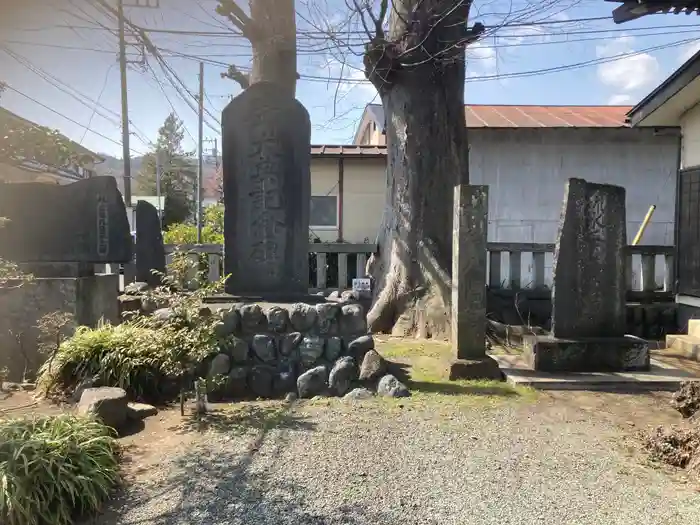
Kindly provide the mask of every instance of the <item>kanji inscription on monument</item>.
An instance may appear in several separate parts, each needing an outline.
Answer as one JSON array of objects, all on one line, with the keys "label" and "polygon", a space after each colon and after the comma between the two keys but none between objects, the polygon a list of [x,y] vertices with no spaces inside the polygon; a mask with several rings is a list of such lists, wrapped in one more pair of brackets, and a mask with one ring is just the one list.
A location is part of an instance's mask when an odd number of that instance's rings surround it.
[{"label": "kanji inscription on monument", "polygon": [[308,113],[298,101],[291,99],[276,85],[269,83],[256,83],[232,100],[224,110],[222,119],[224,198],[225,273],[230,275],[225,288],[228,293],[241,295],[249,294],[304,293],[308,292],[308,239],[310,192],[310,123]]}]

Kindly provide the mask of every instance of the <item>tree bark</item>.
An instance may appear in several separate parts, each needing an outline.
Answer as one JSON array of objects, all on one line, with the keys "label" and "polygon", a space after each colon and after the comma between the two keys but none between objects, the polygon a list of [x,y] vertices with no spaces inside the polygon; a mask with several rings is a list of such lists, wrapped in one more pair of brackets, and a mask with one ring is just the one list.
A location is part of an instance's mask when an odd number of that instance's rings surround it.
[{"label": "tree bark", "polygon": [[464,45],[458,43],[467,36],[466,23],[470,3],[451,0],[395,0],[391,17],[388,41],[381,35],[368,45],[365,57],[366,75],[378,89],[385,111],[388,154],[388,169],[386,210],[379,238],[379,249],[371,266],[371,273],[375,280],[375,300],[368,317],[369,328],[375,332],[390,332],[399,336],[444,337],[449,335],[450,321],[453,189],[455,184],[468,182],[468,152],[464,108]]},{"label": "tree bark", "polygon": [[250,7],[251,17],[255,25],[255,30],[251,36],[252,52],[252,70],[250,76],[250,84],[262,81],[273,82],[285,88],[291,96],[295,97],[296,83],[298,76],[297,70],[296,37],[296,21],[294,0],[250,0]]}]

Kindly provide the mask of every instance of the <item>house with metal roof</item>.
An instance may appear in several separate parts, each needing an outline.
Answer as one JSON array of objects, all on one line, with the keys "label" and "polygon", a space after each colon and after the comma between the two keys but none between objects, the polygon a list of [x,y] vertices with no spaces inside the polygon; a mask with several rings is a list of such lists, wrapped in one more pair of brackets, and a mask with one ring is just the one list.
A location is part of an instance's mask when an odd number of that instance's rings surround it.
[{"label": "house with metal roof", "polygon": [[[682,65],[638,104],[628,112],[628,121],[635,129],[657,129],[667,127],[678,127],[681,132],[677,153],[679,168],[674,175],[675,184],[667,187],[668,198],[675,199],[675,221],[677,225],[674,242],[676,249],[676,301],[679,305],[680,326],[686,325],[685,320],[692,318],[700,318],[700,51]],[[697,343],[700,349],[700,338]]]},{"label": "house with metal roof", "polygon": [[[628,238],[634,238],[651,204],[656,205],[655,213],[644,234],[642,244],[672,245],[674,233],[674,187],[678,160],[679,129],[675,127],[633,128],[625,121],[631,106],[549,106],[465,105],[465,123],[468,129],[470,156],[470,182],[489,186],[489,241],[495,242],[553,243],[556,238],[566,180],[572,177],[624,186],[627,190]],[[361,242],[366,238],[374,240],[385,211],[386,164],[382,158],[386,153],[385,117],[380,105],[371,105],[366,108],[355,135],[355,145],[339,147],[326,146],[312,148],[312,187],[315,195],[335,195],[342,214],[340,218],[348,242]],[[316,168],[322,158],[328,167],[323,172]]]},{"label": "house with metal roof", "polygon": [[684,13],[688,15],[700,13],[700,0],[605,0],[622,4],[613,10],[613,21],[618,24],[628,22],[646,16],[654,14],[667,14],[665,13],[679,14]]},{"label": "house with metal roof", "polygon": [[[95,176],[94,166],[104,160],[101,156],[64,137],[81,157],[80,162],[62,166],[51,166],[38,162],[33,159],[28,159],[17,156],[0,159],[0,181],[7,182],[41,182],[59,184],[68,184],[75,181]],[[11,128],[17,127],[38,128],[42,127],[0,106],[0,130],[7,126]]]}]

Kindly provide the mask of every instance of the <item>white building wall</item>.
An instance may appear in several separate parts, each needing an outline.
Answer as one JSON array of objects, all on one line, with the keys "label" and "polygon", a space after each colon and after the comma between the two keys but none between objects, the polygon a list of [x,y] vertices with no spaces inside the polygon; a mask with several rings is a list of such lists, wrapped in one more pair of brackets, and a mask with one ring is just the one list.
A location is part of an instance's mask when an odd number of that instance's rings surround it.
[{"label": "white building wall", "polygon": [[681,167],[684,169],[700,166],[700,103],[686,112],[681,118],[682,142]]},{"label": "white building wall", "polygon": [[671,136],[655,136],[651,129],[483,129],[470,131],[470,183],[489,185],[489,242],[526,242],[549,243],[555,242],[566,180],[572,177],[582,178],[588,181],[621,185],[627,189],[627,234],[630,241],[636,234],[650,206],[656,204],[656,210],[640,244],[673,245],[673,232],[676,176],[678,153],[678,138]]}]

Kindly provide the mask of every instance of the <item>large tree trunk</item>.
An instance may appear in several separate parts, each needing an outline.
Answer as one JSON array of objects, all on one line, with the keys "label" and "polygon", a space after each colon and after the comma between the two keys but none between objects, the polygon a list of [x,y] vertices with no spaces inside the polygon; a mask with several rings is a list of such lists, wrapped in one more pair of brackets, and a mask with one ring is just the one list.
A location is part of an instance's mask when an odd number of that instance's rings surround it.
[{"label": "large tree trunk", "polygon": [[249,13],[245,12],[240,5],[241,0],[219,0],[217,13],[228,18],[241,33],[250,41],[252,49],[252,70],[247,75],[232,64],[223,76],[235,80],[244,89],[257,82],[273,82],[284,88],[291,98],[295,97],[296,82],[299,77],[297,71],[296,34],[296,16],[294,0],[249,0]]},{"label": "large tree trunk", "polygon": [[274,82],[284,87],[294,98],[297,78],[296,33],[296,24],[294,0],[250,0],[250,7],[251,17],[255,25],[255,31],[251,37],[252,51],[252,70],[250,77],[250,84],[262,81]]},{"label": "large tree trunk", "polygon": [[[449,333],[451,292],[450,287],[452,240],[453,189],[455,184],[468,182],[468,152],[464,108],[464,86],[465,74],[463,45],[454,49],[454,44],[466,35],[466,19],[470,5],[459,6],[436,26],[437,14],[446,12],[460,2],[441,0],[396,0],[390,23],[390,37],[383,42],[377,40],[368,47],[365,60],[367,74],[379,91],[385,112],[388,153],[387,206],[379,239],[379,248],[370,269],[375,281],[375,302],[367,318],[371,331],[423,337],[446,337]],[[376,44],[384,46],[380,53]],[[457,27],[460,18],[463,29]]]}]

